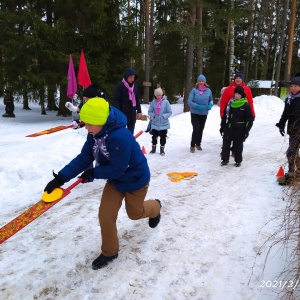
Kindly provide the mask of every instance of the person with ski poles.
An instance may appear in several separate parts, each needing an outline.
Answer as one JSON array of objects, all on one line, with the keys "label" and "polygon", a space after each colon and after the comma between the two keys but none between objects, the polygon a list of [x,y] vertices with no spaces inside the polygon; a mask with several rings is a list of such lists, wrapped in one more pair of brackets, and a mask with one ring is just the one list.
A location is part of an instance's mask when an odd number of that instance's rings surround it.
[{"label": "person with ski poles", "polygon": [[[125,207],[128,217],[133,220],[145,218],[149,218],[149,227],[154,228],[159,224],[161,216],[160,212],[161,208],[160,200],[154,199],[145,201],[150,181],[150,172],[147,161],[132,133],[126,127],[127,121],[125,115],[115,108],[109,105],[107,101],[102,98],[95,97],[88,100],[82,107],[80,111],[80,118],[85,124],[85,126],[88,131],[87,138],[78,156],[76,157],[56,174],[53,171],[54,179],[49,182],[44,189],[47,193],[51,193],[54,189],[59,187],[81,173],[82,183],[90,182],[94,179],[107,179],[106,183],[102,193],[98,216],[101,230],[102,243],[101,250],[101,254],[92,262],[92,268],[96,270],[105,266],[111,261],[118,257],[119,250],[119,243],[116,223],[119,210],[122,204],[123,199],[125,199]],[[89,170],[85,171],[84,170],[95,160],[95,167]]]}]

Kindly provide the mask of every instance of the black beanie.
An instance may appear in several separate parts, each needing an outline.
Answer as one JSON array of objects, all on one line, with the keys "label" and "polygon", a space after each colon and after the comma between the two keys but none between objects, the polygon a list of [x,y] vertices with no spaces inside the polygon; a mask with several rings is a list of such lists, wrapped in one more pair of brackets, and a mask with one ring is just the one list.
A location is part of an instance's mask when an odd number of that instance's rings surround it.
[{"label": "black beanie", "polygon": [[295,77],[290,81],[290,85],[296,85],[300,86],[300,77],[298,76]]},{"label": "black beanie", "polygon": [[83,97],[92,98],[96,97],[100,97],[105,99],[105,93],[101,90],[97,84],[94,83],[88,86],[88,87],[84,89],[83,93]]},{"label": "black beanie", "polygon": [[240,94],[242,98],[245,98],[244,88],[241,86],[239,86],[235,88],[234,91],[234,95],[236,93]]}]

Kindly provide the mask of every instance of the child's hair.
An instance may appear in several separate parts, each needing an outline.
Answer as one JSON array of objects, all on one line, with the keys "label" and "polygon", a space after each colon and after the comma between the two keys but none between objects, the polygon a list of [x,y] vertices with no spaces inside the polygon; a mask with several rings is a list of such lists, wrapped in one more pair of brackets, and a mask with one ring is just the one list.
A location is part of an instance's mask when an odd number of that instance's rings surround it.
[{"label": "child's hair", "polygon": [[[207,86],[205,87],[209,88],[209,86],[205,81],[204,86]],[[195,85],[195,88],[197,88],[199,84],[199,83],[198,81]]]}]

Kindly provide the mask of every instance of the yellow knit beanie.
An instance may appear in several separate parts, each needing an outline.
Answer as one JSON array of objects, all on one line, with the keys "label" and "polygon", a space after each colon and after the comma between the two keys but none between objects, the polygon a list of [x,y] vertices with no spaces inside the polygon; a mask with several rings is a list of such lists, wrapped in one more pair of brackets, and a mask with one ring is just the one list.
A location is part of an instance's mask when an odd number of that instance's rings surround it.
[{"label": "yellow knit beanie", "polygon": [[103,125],[106,123],[109,113],[109,104],[106,100],[102,98],[96,97],[97,98],[92,98],[87,101],[82,107],[80,111],[80,120],[84,122],[85,123],[92,125]]}]

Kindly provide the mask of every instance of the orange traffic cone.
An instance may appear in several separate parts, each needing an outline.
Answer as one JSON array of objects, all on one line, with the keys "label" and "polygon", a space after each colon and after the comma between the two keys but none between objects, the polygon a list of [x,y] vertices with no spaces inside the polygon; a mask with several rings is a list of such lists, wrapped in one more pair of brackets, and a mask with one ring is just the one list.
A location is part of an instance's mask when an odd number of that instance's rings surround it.
[{"label": "orange traffic cone", "polygon": [[147,153],[144,146],[142,146],[142,152],[143,154],[147,154]]},{"label": "orange traffic cone", "polygon": [[276,177],[283,177],[284,175],[284,171],[282,166],[281,165],[277,173]]}]

